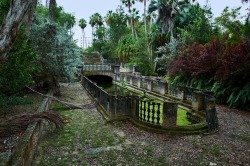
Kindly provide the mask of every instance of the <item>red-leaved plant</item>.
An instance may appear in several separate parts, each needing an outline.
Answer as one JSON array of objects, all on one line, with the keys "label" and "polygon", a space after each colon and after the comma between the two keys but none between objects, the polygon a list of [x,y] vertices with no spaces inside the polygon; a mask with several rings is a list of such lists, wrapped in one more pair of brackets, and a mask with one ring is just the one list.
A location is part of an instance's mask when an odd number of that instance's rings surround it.
[{"label": "red-leaved plant", "polygon": [[232,106],[237,107],[242,107],[247,108],[250,102],[250,37],[243,39],[236,44],[232,45],[227,44],[228,37],[224,37],[220,39],[219,38],[211,40],[210,42],[205,45],[203,45],[196,43],[190,45],[183,51],[182,55],[171,63],[169,70],[170,76],[173,78],[179,76],[187,83],[192,79],[200,80],[204,85],[204,82],[208,80],[212,80],[210,85],[215,93],[217,100],[221,102],[225,102]]}]

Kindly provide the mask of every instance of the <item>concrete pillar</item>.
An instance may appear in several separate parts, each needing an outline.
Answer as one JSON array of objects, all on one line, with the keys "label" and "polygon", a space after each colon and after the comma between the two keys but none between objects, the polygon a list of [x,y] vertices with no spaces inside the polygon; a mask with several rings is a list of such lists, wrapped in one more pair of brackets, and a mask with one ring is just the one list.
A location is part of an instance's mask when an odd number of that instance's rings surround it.
[{"label": "concrete pillar", "polygon": [[152,91],[152,80],[148,79],[146,80],[147,84],[147,90]]},{"label": "concrete pillar", "polygon": [[168,93],[168,84],[166,83],[164,83],[164,87],[165,85],[164,89],[165,93],[164,91],[164,95],[167,95]]},{"label": "concrete pillar", "polygon": [[183,97],[182,95],[182,101],[186,101],[187,99],[187,88],[185,87],[181,87]]},{"label": "concrete pillar", "polygon": [[204,106],[206,110],[216,109],[215,108],[215,97],[213,96],[205,96],[206,100],[205,106]]},{"label": "concrete pillar", "polygon": [[137,87],[140,88],[141,88],[141,76],[137,76],[136,79],[137,77]]},{"label": "concrete pillar", "polygon": [[165,95],[166,93],[166,84],[165,83],[160,81],[158,84],[160,87],[160,93],[161,95]]},{"label": "concrete pillar", "polygon": [[110,117],[109,118],[111,119],[116,117],[116,104],[117,106],[116,102],[117,104],[116,96],[110,96],[109,99],[109,115]]},{"label": "concrete pillar", "polygon": [[136,71],[136,65],[133,65],[132,73],[133,75]]},{"label": "concrete pillar", "polygon": [[115,65],[114,68],[114,74],[119,73],[120,73],[120,66],[119,65]]},{"label": "concrete pillar", "polygon": [[130,79],[128,83],[131,85],[133,85],[133,76],[129,76]]},{"label": "concrete pillar", "polygon": [[139,107],[138,109],[139,105],[139,101],[138,97],[134,96],[132,96],[129,98],[130,100],[129,104],[130,102],[131,104],[131,112],[130,117],[131,115],[133,119],[139,119]]},{"label": "concrete pillar", "polygon": [[202,92],[196,91],[194,92],[193,93],[192,108],[193,110],[198,111],[204,110],[204,96]]}]

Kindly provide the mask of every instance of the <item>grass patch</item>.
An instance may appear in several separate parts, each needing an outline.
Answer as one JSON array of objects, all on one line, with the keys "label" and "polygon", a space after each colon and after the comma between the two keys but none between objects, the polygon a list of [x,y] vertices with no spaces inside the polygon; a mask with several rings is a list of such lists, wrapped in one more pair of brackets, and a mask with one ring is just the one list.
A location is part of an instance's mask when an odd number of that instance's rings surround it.
[{"label": "grass patch", "polygon": [[[120,138],[113,133],[108,126],[104,125],[103,119],[97,114],[93,114],[90,112],[83,110],[69,110],[59,103],[53,101],[52,106],[52,110],[58,112],[63,118],[68,120],[70,122],[64,126],[64,129],[53,133],[48,133],[41,142],[39,152],[36,153],[36,157],[40,160],[38,165],[45,165],[46,163],[50,165],[77,165],[77,163],[82,162],[86,156],[84,152],[87,149],[112,146],[119,144],[121,142]],[[38,158],[46,158],[42,160]],[[67,157],[67,161],[63,160]],[[59,161],[58,158],[62,158]],[[70,155],[73,153],[75,155]],[[33,163],[36,164],[36,162]]]},{"label": "grass patch", "polygon": [[221,150],[222,150],[219,146],[215,145],[216,146],[212,146],[211,149],[210,149],[212,154],[216,156],[219,156],[221,154]]},{"label": "grass patch", "polygon": [[189,122],[186,115],[187,111],[180,108],[178,108],[177,113],[177,123],[176,121],[177,126],[190,125],[191,125],[191,122]]},{"label": "grass patch", "polygon": [[245,141],[249,143],[250,143],[250,134],[245,134],[247,135],[240,135],[240,138]]}]

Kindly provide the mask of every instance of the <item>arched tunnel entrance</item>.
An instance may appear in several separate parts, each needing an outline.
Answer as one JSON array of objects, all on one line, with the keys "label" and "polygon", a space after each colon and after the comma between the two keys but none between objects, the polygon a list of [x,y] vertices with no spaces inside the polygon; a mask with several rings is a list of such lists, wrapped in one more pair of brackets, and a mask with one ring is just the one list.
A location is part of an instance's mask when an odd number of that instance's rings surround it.
[{"label": "arched tunnel entrance", "polygon": [[91,80],[91,81],[96,83],[99,84],[112,84],[113,78],[109,76],[101,75],[91,75],[86,77]]}]

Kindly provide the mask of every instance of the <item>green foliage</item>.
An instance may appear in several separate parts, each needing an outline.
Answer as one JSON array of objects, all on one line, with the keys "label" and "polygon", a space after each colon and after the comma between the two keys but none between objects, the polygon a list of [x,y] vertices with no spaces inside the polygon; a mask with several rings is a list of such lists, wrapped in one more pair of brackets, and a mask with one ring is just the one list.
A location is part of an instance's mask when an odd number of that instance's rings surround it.
[{"label": "green foliage", "polygon": [[93,42],[96,42],[97,40],[100,41],[104,41],[106,37],[106,28],[102,26],[101,27],[97,27],[95,33],[94,34],[94,38]]},{"label": "green foliage", "polygon": [[247,19],[246,17],[245,23],[243,27],[243,37],[245,37],[250,36],[250,14],[248,14]]},{"label": "green foliage", "polygon": [[10,6],[10,0],[1,0],[0,3],[0,26],[2,24],[3,20],[7,14]]},{"label": "green foliage", "polygon": [[0,97],[0,107],[3,107],[13,105],[21,105],[30,104],[31,102],[31,98],[24,98],[14,95],[9,97],[1,96]]},{"label": "green foliage", "polygon": [[155,74],[154,71],[154,67],[145,54],[142,54],[131,58],[129,62],[125,65],[130,66],[136,65],[136,70],[142,74],[143,75],[147,76],[151,76]]},{"label": "green foliage", "polygon": [[107,26],[108,27],[97,27],[95,32],[93,35],[95,36],[95,40],[93,40],[93,44],[92,48],[89,48],[88,50],[100,52],[103,56],[104,58],[109,59],[114,58],[115,52],[115,50],[122,35],[124,35],[127,31],[127,17],[123,9],[119,8],[115,11],[117,12],[109,11],[105,17],[105,19]]},{"label": "green foliage", "polygon": [[230,11],[229,12],[229,7],[226,7],[223,11],[220,17],[215,18],[215,23],[219,25],[220,28],[221,26],[221,31],[229,35],[230,39],[229,41],[228,39],[228,43],[231,44],[237,43],[241,38],[243,33],[243,25],[240,21],[239,19],[240,11],[241,7],[235,8]]},{"label": "green foliage", "polygon": [[[210,40],[214,33],[212,25],[210,19],[211,21],[212,15],[211,8],[201,8],[199,4],[194,4],[196,5],[190,5],[190,9],[186,12],[183,12],[182,17],[178,16],[175,22],[177,27],[176,30],[178,34],[179,32],[182,38],[182,39],[185,43],[189,43],[196,42],[203,44],[207,43]],[[206,30],[206,33],[204,33],[204,30]]]},{"label": "green foliage", "polygon": [[[136,41],[136,42],[133,47],[136,49],[134,50],[139,50],[133,53],[133,57],[132,55],[129,60],[126,64],[126,66],[131,66],[131,67],[135,65],[136,67],[136,71],[140,72],[143,75],[154,75],[154,66],[149,57],[145,48],[147,42],[145,38],[143,38],[143,34],[144,29],[142,28],[143,29],[138,29],[138,32],[142,32],[142,33],[138,33],[138,37],[139,36]],[[140,36],[141,34],[142,36]]]},{"label": "green foliage", "polygon": [[87,24],[86,20],[82,18],[82,19],[79,20],[79,24],[80,28],[84,30],[86,28]]},{"label": "green foliage", "polygon": [[127,29],[127,16],[124,11],[123,8],[119,8],[115,11],[117,12],[108,11],[105,18],[106,23],[108,26],[107,31],[108,37],[112,42],[113,44],[117,45],[118,42],[121,36],[122,36],[126,33]]},{"label": "green foliage", "polygon": [[189,122],[186,115],[187,111],[184,110],[180,108],[178,108],[177,112],[177,116],[176,125],[178,126],[182,126],[191,125],[191,122]]},{"label": "green foliage", "polygon": [[32,75],[37,72],[39,71],[39,65],[36,64],[37,57],[31,47],[26,44],[27,38],[23,32],[21,32],[18,36],[11,51],[9,52],[7,60],[0,66],[0,92],[5,95],[20,94],[23,92],[23,88],[27,85],[30,85],[34,83],[33,80]]},{"label": "green foliage", "polygon": [[[224,81],[220,81],[222,82],[217,82],[213,85],[212,89],[215,93],[217,101],[217,102],[224,103],[228,103],[229,105],[230,106],[236,108],[241,108],[248,109],[249,111],[250,103],[250,84],[249,82],[244,85],[242,86],[244,87],[235,86],[235,84],[231,81],[228,82]],[[225,97],[226,96],[228,97]]]},{"label": "green foliage", "polygon": [[158,17],[156,23],[161,30],[162,35],[167,33],[167,30],[170,34],[169,36],[173,37],[174,23],[175,20],[177,16],[182,17],[182,15],[185,13],[181,11],[188,11],[190,6],[189,1],[181,0],[172,0],[164,1],[166,0],[161,0],[155,1],[157,0],[152,0],[149,5],[149,10],[148,8],[149,13],[153,13],[152,12],[157,10],[158,12]]},{"label": "green foliage", "polygon": [[171,38],[170,42],[165,44],[165,46],[162,46],[158,47],[156,52],[158,55],[158,57],[154,60],[157,65],[157,72],[163,74],[164,76],[168,68],[170,63],[181,54],[181,47],[183,46],[182,42],[172,37]]},{"label": "green foliage", "polygon": [[120,60],[124,62],[128,62],[132,56],[138,55],[138,51],[139,51],[138,47],[136,47],[136,42],[137,42],[136,38],[132,35],[131,34],[127,34],[127,35],[122,36],[120,41],[115,51],[117,56]]},{"label": "green foliage", "polygon": [[89,24],[93,27],[96,26],[102,26],[103,24],[103,18],[102,17],[99,13],[95,13],[91,15],[90,18]]},{"label": "green foliage", "polygon": [[38,55],[39,63],[42,67],[44,73],[50,77],[57,80],[62,78],[65,80],[69,81],[75,78],[75,74],[74,74],[77,70],[77,66],[82,63],[80,59],[81,50],[76,44],[68,33],[67,28],[59,26],[56,24],[40,17],[37,14],[36,20],[38,21],[34,24],[32,28],[31,39],[31,44],[33,48]]},{"label": "green foliage", "polygon": [[[65,27],[69,30],[73,27],[76,22],[75,17],[75,16],[69,13],[66,13],[63,8],[64,7],[58,6],[56,5],[53,12],[53,21],[60,26],[64,26]],[[45,20],[48,18],[49,13],[48,8],[44,7],[42,4],[38,4],[36,10],[36,14],[38,15]]]}]

